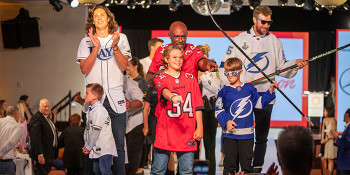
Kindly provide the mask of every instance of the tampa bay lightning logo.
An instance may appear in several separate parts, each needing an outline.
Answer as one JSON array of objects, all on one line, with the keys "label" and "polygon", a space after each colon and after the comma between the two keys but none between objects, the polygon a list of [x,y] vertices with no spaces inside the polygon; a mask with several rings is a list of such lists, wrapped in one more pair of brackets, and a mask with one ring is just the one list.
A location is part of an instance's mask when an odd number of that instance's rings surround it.
[{"label": "tampa bay lightning logo", "polygon": [[244,118],[250,115],[253,109],[252,104],[249,98],[251,97],[249,96],[245,97],[240,99],[238,99],[231,104],[230,109],[230,113],[233,117],[233,119],[238,118]]},{"label": "tampa bay lightning logo", "polygon": [[[261,52],[257,54],[251,59],[263,70],[261,71],[265,71],[266,69],[269,65],[269,60],[267,56],[266,55],[267,52]],[[244,65],[245,70],[250,73],[260,73],[260,71],[256,70],[256,69],[253,64],[248,61],[250,60],[245,60],[247,61]]]},{"label": "tampa bay lightning logo", "polygon": [[[98,55],[97,53],[97,58],[102,61],[105,61],[110,59],[114,56],[112,55],[113,51],[112,48],[103,48],[105,49],[100,49]],[[94,47],[90,47],[90,53],[92,52],[93,48]]]},{"label": "tampa bay lightning logo", "polygon": [[348,95],[350,95],[350,68],[349,68],[345,70],[341,75],[339,79],[339,86],[343,92],[347,94]]}]

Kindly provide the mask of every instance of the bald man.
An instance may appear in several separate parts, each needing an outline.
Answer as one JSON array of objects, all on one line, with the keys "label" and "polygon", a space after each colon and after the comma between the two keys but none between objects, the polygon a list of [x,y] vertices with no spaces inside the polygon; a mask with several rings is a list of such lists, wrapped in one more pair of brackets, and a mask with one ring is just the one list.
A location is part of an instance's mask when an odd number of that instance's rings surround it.
[{"label": "bald man", "polygon": [[52,121],[50,120],[49,115],[51,110],[50,103],[47,99],[41,99],[39,106],[39,111],[35,114],[33,116],[29,124],[28,128],[30,139],[31,147],[30,151],[30,155],[36,162],[36,167],[37,169],[35,173],[37,175],[46,175],[50,172],[51,168],[52,161],[55,157],[54,158],[55,153],[54,149],[56,148],[57,144],[57,134],[56,129]]},{"label": "bald man", "polygon": [[165,48],[171,45],[181,47],[184,51],[184,61],[181,69],[185,72],[193,74],[198,81],[198,72],[199,70],[203,72],[208,71],[214,72],[218,70],[218,66],[214,62],[210,61],[206,58],[204,56],[200,49],[192,44],[186,43],[187,37],[187,28],[184,23],[180,21],[176,21],[171,24],[168,35],[171,40],[171,44],[162,45],[157,49],[147,73],[146,78],[147,83],[154,83],[151,81],[156,74],[158,74],[160,69],[162,69],[162,64],[161,59],[163,56],[162,54]]}]

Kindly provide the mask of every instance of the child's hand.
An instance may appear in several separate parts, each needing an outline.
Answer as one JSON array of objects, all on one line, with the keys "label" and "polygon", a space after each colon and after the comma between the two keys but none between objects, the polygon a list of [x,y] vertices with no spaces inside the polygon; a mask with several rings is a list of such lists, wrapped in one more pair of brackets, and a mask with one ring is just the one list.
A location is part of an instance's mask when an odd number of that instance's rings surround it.
[{"label": "child's hand", "polygon": [[275,82],[277,81],[273,81],[273,84],[271,84],[269,90],[271,94],[275,91],[276,87],[278,87],[277,83]]},{"label": "child's hand", "polygon": [[193,137],[195,140],[200,141],[203,137],[203,129],[197,128],[194,133]]},{"label": "child's hand", "polygon": [[82,148],[84,154],[90,154],[91,150],[90,152],[85,146]]},{"label": "child's hand", "polygon": [[231,130],[230,131],[234,129],[236,125],[237,127],[237,125],[234,121],[230,120],[229,120],[226,125],[227,130]]},{"label": "child's hand", "polygon": [[176,103],[174,104],[178,103],[182,103],[185,101],[183,101],[181,96],[177,95],[175,96],[173,96],[172,99],[172,103]]}]

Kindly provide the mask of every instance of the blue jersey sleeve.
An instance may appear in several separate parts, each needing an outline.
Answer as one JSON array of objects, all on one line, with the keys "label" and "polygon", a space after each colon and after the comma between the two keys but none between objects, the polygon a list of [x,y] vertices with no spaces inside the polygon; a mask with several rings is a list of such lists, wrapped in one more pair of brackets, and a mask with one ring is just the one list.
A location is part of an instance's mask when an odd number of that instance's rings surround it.
[{"label": "blue jersey sleeve", "polygon": [[225,88],[223,88],[219,91],[215,107],[215,116],[218,122],[223,129],[224,130],[226,130],[226,123],[233,118],[228,111],[230,110],[225,108],[225,100],[224,96]]},{"label": "blue jersey sleeve", "polygon": [[261,109],[267,105],[273,100],[276,98],[274,97],[276,97],[274,92],[273,91],[272,95],[268,89],[261,97],[258,93],[257,90],[254,86],[250,84],[252,88],[251,92],[252,94],[252,102],[255,107],[256,108]]}]

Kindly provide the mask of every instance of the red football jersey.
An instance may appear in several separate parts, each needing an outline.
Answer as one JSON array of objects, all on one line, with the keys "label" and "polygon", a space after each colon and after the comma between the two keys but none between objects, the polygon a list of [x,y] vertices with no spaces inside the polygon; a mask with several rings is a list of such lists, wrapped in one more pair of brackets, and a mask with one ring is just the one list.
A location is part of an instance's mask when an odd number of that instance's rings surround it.
[{"label": "red football jersey", "polygon": [[[157,148],[172,151],[193,151],[197,150],[196,142],[193,137],[196,127],[196,110],[202,110],[204,107],[198,83],[194,76],[192,74],[181,71],[179,77],[173,77],[165,73],[158,76],[154,79],[155,87],[159,98],[156,111],[157,121],[156,134],[154,146]],[[181,96],[184,103],[179,103],[175,104],[169,101],[164,99],[161,93],[163,89],[167,89]]]},{"label": "red football jersey", "polygon": [[[200,49],[192,44],[187,43],[184,52],[184,61],[182,67],[182,71],[193,74],[194,75],[196,80],[198,80],[198,72],[199,70],[198,65],[198,61],[203,58],[204,58],[203,54]],[[164,49],[173,44],[166,44],[168,45],[163,45],[159,47],[156,51],[151,64],[148,70],[148,72],[155,73],[157,72],[162,64],[161,58],[163,57],[163,53]]]}]

